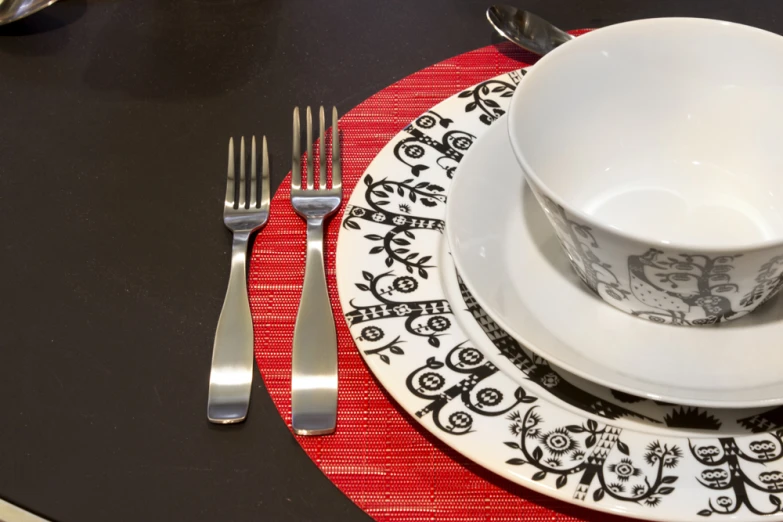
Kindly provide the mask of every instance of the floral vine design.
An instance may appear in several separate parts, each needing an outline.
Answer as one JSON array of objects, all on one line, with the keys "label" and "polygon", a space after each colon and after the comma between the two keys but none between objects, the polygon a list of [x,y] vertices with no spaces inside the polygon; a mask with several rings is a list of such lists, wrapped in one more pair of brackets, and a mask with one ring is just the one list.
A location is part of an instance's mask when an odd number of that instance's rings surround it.
[{"label": "floral vine design", "polygon": [[[783,512],[783,506],[779,494],[783,493],[783,472],[776,470],[765,470],[766,465],[780,460],[783,456],[783,429],[768,434],[767,438],[758,439],[748,442],[747,451],[741,449],[734,438],[719,438],[716,444],[705,443],[699,444],[689,443],[691,453],[701,465],[707,466],[696,480],[711,490],[727,493],[709,499],[706,507],[697,514],[706,517],[714,514],[725,515],[735,514],[744,507],[755,515],[766,515]],[[750,490],[768,494],[766,509],[758,506],[761,496],[750,497]]]},{"label": "floral vine design", "polygon": [[[453,323],[449,317],[452,313],[450,304],[446,299],[426,300],[416,300],[406,296],[418,290],[419,282],[412,276],[394,276],[392,272],[386,272],[376,276],[366,271],[362,271],[364,281],[355,285],[360,291],[369,293],[373,298],[374,304],[366,305],[357,305],[352,298],[350,304],[351,310],[345,314],[350,326],[386,319],[405,318],[404,326],[407,332],[413,335],[426,338],[429,344],[436,348],[440,346],[439,337],[444,336]],[[400,345],[403,341],[398,338],[387,345],[365,351],[366,355],[378,355],[383,362],[390,364],[390,358],[385,352],[401,356],[404,352]],[[386,335],[377,324],[371,324],[363,329],[360,338],[372,342],[380,342]]]},{"label": "floral vine design", "polygon": [[527,394],[523,388],[518,387],[510,397],[492,385],[491,379],[499,371],[481,352],[465,343],[461,343],[450,350],[443,362],[434,357],[428,358],[424,366],[417,368],[406,377],[406,386],[413,395],[428,402],[426,406],[415,413],[416,417],[422,418],[430,414],[437,428],[452,435],[463,435],[472,432],[475,415],[495,417],[506,414],[520,404],[534,403],[538,398]]},{"label": "floral vine design", "polygon": [[484,82],[459,94],[458,98],[469,98],[473,99],[465,106],[465,112],[472,112],[478,109],[483,113],[479,116],[479,120],[486,125],[490,125],[506,113],[501,107],[499,102],[491,98],[508,98],[512,96],[520,79],[527,72],[524,70],[520,70],[510,77],[514,83],[510,83],[495,79]]},{"label": "floral vine design", "polygon": [[419,203],[426,207],[433,207],[446,201],[443,187],[429,182],[415,182],[414,178],[399,182],[386,179],[376,181],[368,174],[364,180],[367,189],[365,195],[368,207],[351,206],[346,211],[346,217],[343,222],[343,228],[361,230],[360,219],[392,226],[384,235],[370,234],[363,236],[371,241],[381,243],[370,248],[369,254],[385,254],[385,265],[390,268],[396,263],[403,265],[410,274],[416,273],[424,279],[428,278],[428,271],[435,266],[428,263],[433,256],[421,256],[420,253],[412,250],[412,241],[417,240],[416,231],[420,230],[442,232],[444,228],[444,220],[413,216],[406,213],[398,213],[388,210],[392,196],[404,197],[413,205]]},{"label": "floral vine design", "polygon": [[[476,136],[461,130],[452,130],[444,133],[439,141],[431,137],[416,126],[426,115],[404,129],[411,136],[399,141],[395,146],[393,153],[398,160],[410,168],[410,172],[414,177],[418,177],[431,167],[426,163],[434,163],[446,172],[448,179],[452,178],[458,164],[466,152],[476,140]],[[428,124],[429,120],[423,120]]]},{"label": "floral vine design", "polygon": [[[382,352],[388,351],[394,355],[404,355],[404,350],[399,346],[404,342],[399,335],[394,340],[380,347],[363,351],[364,355],[372,356],[377,355],[381,361],[387,364],[390,364],[390,356]],[[370,331],[373,333],[377,333],[383,337],[383,332],[380,328],[373,326],[369,326],[364,329],[375,329]],[[367,339],[363,330],[361,338]]]},{"label": "floral vine design", "polygon": [[[607,495],[620,502],[631,502],[650,507],[657,507],[666,495],[670,494],[675,490],[671,485],[679,478],[674,475],[666,475],[665,471],[676,467],[683,455],[678,446],[665,444],[655,441],[648,445],[643,456],[644,462],[651,468],[651,472],[645,473],[630,456],[630,449],[620,438],[622,430],[611,425],[602,425],[590,419],[580,425],[566,425],[547,430],[543,428],[544,420],[534,406],[523,415],[516,411],[508,415],[510,433],[515,436],[517,440],[505,442],[506,446],[520,453],[522,457],[516,457],[506,460],[508,464],[520,466],[531,465],[538,470],[532,476],[533,481],[543,481],[550,475],[555,477],[555,488],[565,487],[572,475],[580,475],[574,498],[584,501],[592,484],[597,478],[598,486],[592,493],[592,501],[599,502]],[[625,457],[612,458],[615,449]]]}]

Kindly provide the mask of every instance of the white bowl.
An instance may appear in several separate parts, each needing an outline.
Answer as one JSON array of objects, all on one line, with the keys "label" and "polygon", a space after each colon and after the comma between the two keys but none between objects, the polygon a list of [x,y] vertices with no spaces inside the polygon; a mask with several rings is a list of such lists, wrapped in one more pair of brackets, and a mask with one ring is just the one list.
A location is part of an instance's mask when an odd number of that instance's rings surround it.
[{"label": "white bowl", "polygon": [[566,43],[540,60],[519,85],[510,104],[508,128],[513,149],[528,181],[549,218],[572,264],[584,281],[605,300],[623,311],[655,321],[683,325],[715,323],[744,316],[779,290],[783,268],[783,61],[783,37],[751,27],[706,19],[666,18],[623,23],[598,30]]}]

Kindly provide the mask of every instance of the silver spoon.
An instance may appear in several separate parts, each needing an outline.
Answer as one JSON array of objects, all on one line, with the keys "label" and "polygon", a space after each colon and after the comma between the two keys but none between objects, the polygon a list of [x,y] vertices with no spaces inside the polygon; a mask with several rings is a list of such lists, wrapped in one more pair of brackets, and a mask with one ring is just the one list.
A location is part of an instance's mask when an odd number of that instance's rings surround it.
[{"label": "silver spoon", "polygon": [[25,17],[38,11],[56,2],[58,0],[0,0],[0,25],[9,23]]},{"label": "silver spoon", "polygon": [[498,33],[508,40],[522,48],[542,56],[548,53],[560,45],[575,38],[534,14],[511,6],[499,4],[490,7],[487,11],[487,18]]}]

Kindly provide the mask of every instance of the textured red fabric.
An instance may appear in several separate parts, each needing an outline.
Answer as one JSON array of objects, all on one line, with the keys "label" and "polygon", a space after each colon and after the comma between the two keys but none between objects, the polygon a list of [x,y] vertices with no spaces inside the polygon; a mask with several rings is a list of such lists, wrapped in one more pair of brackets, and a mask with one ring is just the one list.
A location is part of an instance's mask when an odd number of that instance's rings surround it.
[{"label": "textured red fabric", "polygon": [[[335,216],[327,233],[327,278],[337,325],[339,368],[338,426],[335,434],[322,437],[298,437],[298,442],[329,479],[374,520],[412,522],[435,521],[473,522],[484,521],[618,521],[622,519],[580,508],[545,497],[495,476],[442,444],[423,429],[386,395],[364,364],[345,323],[338,301],[335,277],[335,249],[341,215]],[[250,268],[249,289],[255,332],[255,355],[266,386],[283,418],[290,425],[290,379],[293,330],[303,278],[305,257],[305,225],[289,206],[289,184],[284,182],[272,201],[271,220],[255,241]],[[346,199],[362,174],[381,148],[412,120],[441,101],[473,84],[536,61],[534,57],[507,44],[482,48],[433,65],[386,88],[344,115],[341,121],[343,140],[343,177]]]}]

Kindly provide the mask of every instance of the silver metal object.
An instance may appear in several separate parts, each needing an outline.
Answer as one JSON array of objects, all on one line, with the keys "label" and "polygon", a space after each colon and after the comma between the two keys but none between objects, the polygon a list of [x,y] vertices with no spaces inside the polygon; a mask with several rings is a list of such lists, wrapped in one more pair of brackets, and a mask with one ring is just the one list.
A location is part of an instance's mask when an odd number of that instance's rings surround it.
[{"label": "silver metal object", "polygon": [[310,107],[306,109],[307,147],[307,162],[306,185],[302,186],[300,143],[301,139],[299,110],[297,106],[293,114],[293,156],[291,198],[293,208],[307,223],[307,250],[304,283],[294,331],[292,362],[292,426],[295,433],[302,435],[319,435],[332,433],[335,429],[337,410],[337,343],[335,326],[325,278],[323,237],[326,220],[337,211],[342,201],[340,140],[336,107],[332,112],[332,187],[327,190],[327,176],[324,108],[320,108],[319,116],[320,128],[319,182],[317,190],[314,184],[312,117]]},{"label": "silver metal object", "polygon": [[247,291],[246,260],[250,235],[265,225],[269,217],[270,183],[269,165],[266,138],[262,142],[261,180],[258,184],[256,141],[253,135],[250,156],[250,172],[246,173],[245,137],[240,140],[239,183],[236,183],[234,145],[232,137],[229,142],[228,174],[224,211],[224,223],[233,233],[233,241],[230,276],[227,291],[215,334],[208,400],[208,420],[221,425],[245,421],[249,404],[253,371],[253,328]]},{"label": "silver metal object", "polygon": [[56,2],[58,0],[0,0],[0,25],[6,24],[20,19],[30,15]]},{"label": "silver metal object", "polygon": [[543,56],[559,46],[573,39],[574,37],[534,14],[508,5],[497,4],[490,7],[486,14],[490,23],[500,35],[524,49]]}]

